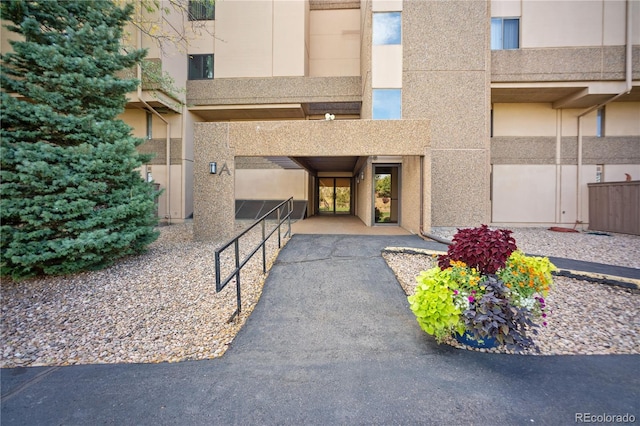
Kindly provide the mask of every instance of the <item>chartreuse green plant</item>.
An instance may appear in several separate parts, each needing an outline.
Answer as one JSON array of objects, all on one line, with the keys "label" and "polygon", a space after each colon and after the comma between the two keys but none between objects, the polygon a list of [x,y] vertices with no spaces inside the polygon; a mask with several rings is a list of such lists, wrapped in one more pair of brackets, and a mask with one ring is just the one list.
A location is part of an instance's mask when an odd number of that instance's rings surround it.
[{"label": "chartreuse green plant", "polygon": [[408,297],[411,309],[415,315],[420,326],[425,332],[435,337],[437,341],[441,342],[455,331],[464,332],[464,325],[461,321],[461,309],[457,307],[452,296],[457,289],[457,283],[452,279],[450,271],[443,271],[438,268],[433,268],[421,273],[416,279],[418,283],[414,295]]}]

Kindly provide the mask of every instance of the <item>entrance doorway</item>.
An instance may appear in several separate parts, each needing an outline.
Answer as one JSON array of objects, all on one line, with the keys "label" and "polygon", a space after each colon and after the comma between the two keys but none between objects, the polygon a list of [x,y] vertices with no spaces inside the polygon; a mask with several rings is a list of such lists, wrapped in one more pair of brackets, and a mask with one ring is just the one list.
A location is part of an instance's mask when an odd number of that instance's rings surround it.
[{"label": "entrance doorway", "polygon": [[351,214],[351,178],[330,178],[324,177],[318,179],[318,214]]},{"label": "entrance doorway", "polygon": [[374,211],[374,224],[399,224],[400,188],[400,165],[374,165],[374,185],[373,189]]}]

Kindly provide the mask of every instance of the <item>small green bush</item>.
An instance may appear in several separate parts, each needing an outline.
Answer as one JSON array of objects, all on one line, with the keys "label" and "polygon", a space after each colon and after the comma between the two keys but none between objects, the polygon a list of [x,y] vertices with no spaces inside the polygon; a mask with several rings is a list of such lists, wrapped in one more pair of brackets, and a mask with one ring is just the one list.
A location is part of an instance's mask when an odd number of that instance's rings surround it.
[{"label": "small green bush", "polygon": [[435,337],[438,342],[442,342],[446,337],[451,336],[454,331],[464,332],[464,324],[460,320],[461,310],[455,305],[452,295],[456,288],[456,284],[449,271],[443,271],[438,268],[433,268],[421,273],[416,279],[418,284],[414,295],[408,297],[411,309],[415,315],[420,326],[425,332]]}]

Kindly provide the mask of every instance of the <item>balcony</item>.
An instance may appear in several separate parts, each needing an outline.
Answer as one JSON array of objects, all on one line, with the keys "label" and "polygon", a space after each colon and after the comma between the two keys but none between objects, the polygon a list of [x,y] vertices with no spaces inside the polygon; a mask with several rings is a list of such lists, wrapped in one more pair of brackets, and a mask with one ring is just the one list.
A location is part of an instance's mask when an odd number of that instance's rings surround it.
[{"label": "balcony", "polygon": [[303,119],[308,116],[323,115],[327,112],[352,118],[359,118],[362,99],[361,77],[281,77],[259,78],[230,78],[206,80],[193,80],[187,82],[187,102],[191,111],[207,121],[238,119],[258,120],[269,119]]},{"label": "balcony", "polygon": [[[574,47],[504,50],[491,51],[491,71],[492,103],[552,103],[554,108],[586,108],[603,102],[625,89],[625,46],[598,46],[596,47]],[[640,67],[637,59],[640,54],[640,46],[634,46],[633,80],[638,80],[640,76]],[[618,100],[628,102],[640,100],[640,87],[634,87],[631,93]]]},{"label": "balcony", "polygon": [[[142,95],[143,100],[154,108],[160,110],[171,110],[175,112],[181,113],[182,111],[180,96],[176,92],[181,89],[172,86],[173,83],[163,74],[162,67],[162,60],[157,59],[145,59],[142,68]],[[137,78],[137,68],[133,67],[116,73],[119,78]],[[143,103],[138,101],[137,95],[130,95],[131,99],[128,105],[131,106],[143,107]]]}]

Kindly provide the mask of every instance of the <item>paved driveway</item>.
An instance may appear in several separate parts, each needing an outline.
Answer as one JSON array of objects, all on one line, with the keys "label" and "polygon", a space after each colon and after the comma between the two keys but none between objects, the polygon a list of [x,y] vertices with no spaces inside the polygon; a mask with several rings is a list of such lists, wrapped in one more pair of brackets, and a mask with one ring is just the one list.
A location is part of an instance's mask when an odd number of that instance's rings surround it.
[{"label": "paved driveway", "polygon": [[379,253],[386,246],[436,247],[414,236],[387,236],[295,235],[280,254],[267,279],[260,302],[228,352],[221,359],[170,364],[123,365],[96,365],[53,368],[2,369],[2,424],[222,424],[483,424],[574,424],[576,413],[632,415],[640,422],[640,356],[516,356],[476,353],[440,346],[420,330],[408,307],[405,295]]}]

